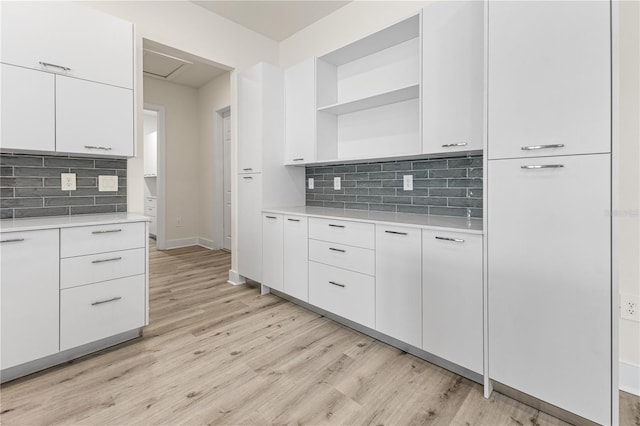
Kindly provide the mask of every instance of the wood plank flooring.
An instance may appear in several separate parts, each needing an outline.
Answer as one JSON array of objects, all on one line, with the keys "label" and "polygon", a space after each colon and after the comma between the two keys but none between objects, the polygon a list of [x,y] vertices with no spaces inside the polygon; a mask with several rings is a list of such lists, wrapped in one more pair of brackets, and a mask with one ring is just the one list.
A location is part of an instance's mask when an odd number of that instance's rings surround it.
[{"label": "wood plank flooring", "polygon": [[[260,296],[258,288],[247,286],[232,286],[226,283],[231,256],[224,252],[191,247],[163,252],[152,250],[150,257],[150,325],[145,329],[143,338],[4,385],[0,390],[0,422],[4,425],[75,424],[116,425],[238,424],[251,425],[278,424],[509,425],[560,425],[561,421],[499,394],[488,400],[483,398],[481,386],[272,295]],[[623,393],[621,399],[621,425],[640,425],[640,399]]]}]

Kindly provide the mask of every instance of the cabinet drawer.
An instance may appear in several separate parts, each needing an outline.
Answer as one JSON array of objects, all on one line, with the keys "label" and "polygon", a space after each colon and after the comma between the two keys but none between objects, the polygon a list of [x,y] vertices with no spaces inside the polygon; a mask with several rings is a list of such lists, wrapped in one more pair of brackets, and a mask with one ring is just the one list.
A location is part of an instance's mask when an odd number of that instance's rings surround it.
[{"label": "cabinet drawer", "polygon": [[370,249],[374,249],[374,224],[357,222],[316,218],[310,218],[309,223],[309,238]]},{"label": "cabinet drawer", "polygon": [[345,318],[371,328],[375,328],[375,279],[371,276],[329,266],[311,261],[309,265],[309,303]]},{"label": "cabinet drawer", "polygon": [[60,288],[62,289],[119,278],[141,274],[145,274],[145,248],[97,254],[61,259],[60,264]]},{"label": "cabinet drawer", "polygon": [[145,206],[144,210],[144,214],[147,216],[152,217],[156,217],[156,211],[157,211],[156,207],[146,206]]},{"label": "cabinet drawer", "polygon": [[375,270],[375,255],[373,250],[339,244],[311,239],[309,239],[309,259],[320,263],[374,276]]},{"label": "cabinet drawer", "polygon": [[61,229],[61,256],[62,258],[137,248],[145,247],[145,224],[142,222],[134,223],[122,223],[70,228]]},{"label": "cabinet drawer", "polygon": [[157,199],[152,197],[145,197],[144,202],[144,206],[147,207],[157,208]]},{"label": "cabinet drawer", "polygon": [[65,350],[134,329],[143,326],[145,322],[145,275],[139,275],[111,281],[67,289],[60,290],[60,351]]}]

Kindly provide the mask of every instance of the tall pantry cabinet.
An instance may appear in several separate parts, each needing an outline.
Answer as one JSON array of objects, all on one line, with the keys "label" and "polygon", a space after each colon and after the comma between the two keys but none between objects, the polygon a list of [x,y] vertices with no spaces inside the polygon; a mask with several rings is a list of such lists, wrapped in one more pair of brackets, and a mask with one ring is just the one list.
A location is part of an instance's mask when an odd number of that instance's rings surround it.
[{"label": "tall pantry cabinet", "polygon": [[592,421],[603,424],[615,423],[617,390],[611,386],[615,350],[612,345],[611,186],[611,7],[610,1],[580,1],[576,2],[488,2],[488,207],[487,216],[489,375],[491,380]]},{"label": "tall pantry cabinet", "polygon": [[237,234],[237,273],[246,278],[262,282],[262,208],[304,205],[304,168],[284,166],[284,77],[281,69],[266,63],[259,63],[238,74],[238,133]]}]

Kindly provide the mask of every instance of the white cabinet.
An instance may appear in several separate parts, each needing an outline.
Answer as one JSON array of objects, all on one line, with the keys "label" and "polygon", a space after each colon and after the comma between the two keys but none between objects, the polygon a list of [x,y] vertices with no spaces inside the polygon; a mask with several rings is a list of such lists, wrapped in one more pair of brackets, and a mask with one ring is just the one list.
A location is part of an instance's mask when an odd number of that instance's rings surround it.
[{"label": "white cabinet", "polygon": [[133,25],[118,18],[72,2],[2,2],[1,25],[2,30],[1,45],[1,62],[23,67],[59,73],[72,77],[133,89]]},{"label": "white cabinet", "polygon": [[284,265],[283,256],[283,215],[279,214],[264,213],[262,217],[262,260],[263,264],[262,271],[262,284],[271,288],[282,291],[284,289],[283,282],[283,269]]},{"label": "white cabinet", "polygon": [[0,75],[2,94],[0,127],[1,125],[1,149],[20,149],[40,151],[55,151],[55,102],[54,75],[24,68],[2,64]]},{"label": "white cabinet", "polygon": [[133,111],[133,94],[132,90],[70,78],[62,76],[56,76],[56,150],[60,152],[121,156],[133,156],[134,140]]},{"label": "white cabinet", "polygon": [[262,176],[259,172],[254,174],[238,175],[238,201],[237,236],[238,242],[237,250],[238,264],[237,263],[238,273],[247,278],[260,282],[262,281],[262,216],[261,212],[262,202]]},{"label": "white cabinet", "polygon": [[[611,422],[611,407],[612,390],[611,385],[612,351],[611,273],[610,154],[587,155],[489,161],[488,223],[489,369],[490,378],[598,423],[607,424]],[[584,13],[589,15],[591,7],[586,4]]]},{"label": "white cabinet", "polygon": [[59,229],[23,232],[4,232],[0,234],[0,269],[1,363],[0,368],[5,369],[56,353],[59,349],[59,331],[58,327],[59,309],[58,301],[59,247]]},{"label": "white cabinet", "polygon": [[309,238],[358,247],[369,249],[375,249],[375,233],[374,224],[368,223],[321,218],[312,217],[309,221]]},{"label": "white cabinet", "polygon": [[423,335],[422,348],[429,352],[479,374],[483,374],[483,260],[482,235],[439,231],[424,229],[422,233],[422,297],[423,315],[422,319]]},{"label": "white cabinet", "polygon": [[375,254],[374,250],[350,246],[328,241],[324,241],[309,239],[309,259],[321,263],[328,264],[345,269],[370,275],[375,275]]},{"label": "white cabinet", "polygon": [[422,79],[422,97],[423,101],[422,116],[423,141],[422,152],[429,154],[479,150],[483,149],[484,55],[484,3],[480,1],[437,1],[430,4],[423,10]]},{"label": "white cabinet", "polygon": [[381,225],[376,225],[375,273],[376,279],[375,303],[376,330],[416,347],[421,347],[422,339],[422,326],[421,245],[421,229]]},{"label": "white cabinet", "polygon": [[297,216],[285,215],[283,226],[283,245],[284,265],[283,280],[284,286],[283,291],[288,294],[302,301],[308,302],[308,218],[304,216]]},{"label": "white cabinet", "polygon": [[315,77],[316,61],[314,57],[288,68],[284,72],[285,104],[285,164],[291,165],[311,163],[315,162],[316,128],[316,82]]},{"label": "white cabinet", "polygon": [[149,227],[149,234],[155,237],[157,234],[157,197],[145,197],[144,202],[144,215],[150,218]]},{"label": "white cabinet", "polygon": [[610,1],[540,1],[518,2],[489,2],[488,62],[488,129],[489,139],[488,154],[490,159],[545,156],[611,152],[611,42]]}]

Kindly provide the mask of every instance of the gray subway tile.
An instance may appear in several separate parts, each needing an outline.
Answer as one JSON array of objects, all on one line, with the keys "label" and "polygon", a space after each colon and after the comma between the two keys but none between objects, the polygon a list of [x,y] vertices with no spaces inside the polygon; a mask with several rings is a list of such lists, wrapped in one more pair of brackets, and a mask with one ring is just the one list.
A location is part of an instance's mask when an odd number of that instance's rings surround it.
[{"label": "gray subway tile", "polygon": [[357,171],[360,172],[372,172],[381,171],[383,166],[379,163],[375,164],[367,164],[357,165]]},{"label": "gray subway tile", "polygon": [[467,176],[470,177],[483,177],[483,168],[470,168],[469,167]]},{"label": "gray subway tile", "polygon": [[34,197],[57,196],[61,197],[64,196],[69,196],[71,191],[63,191],[59,188],[51,187],[36,187],[34,188],[15,188],[15,197]]},{"label": "gray subway tile", "polygon": [[472,198],[483,198],[483,189],[481,188],[468,188],[467,190],[466,188],[467,196],[468,196]]},{"label": "gray subway tile", "polygon": [[369,191],[369,195],[383,195],[392,196],[396,195],[396,188],[370,188]]},{"label": "gray subway tile", "polygon": [[467,188],[429,188],[429,196],[433,196],[456,197],[467,197]]},{"label": "gray subway tile", "polygon": [[117,212],[127,212],[127,204],[117,204],[116,209]]},{"label": "gray subway tile", "polygon": [[412,200],[412,197],[408,196],[384,196],[382,200],[383,204],[411,204]]},{"label": "gray subway tile", "polygon": [[467,169],[438,169],[434,170],[429,170],[429,178],[461,178],[459,177],[466,178],[467,176]]},{"label": "gray subway tile", "polygon": [[418,197],[416,196],[424,197],[429,196],[429,189],[427,188],[414,188],[413,190],[407,191],[406,191],[401,188],[397,189],[397,195],[403,196],[411,196]]},{"label": "gray subway tile", "polygon": [[412,171],[396,172],[396,178],[399,179],[403,179],[405,175],[409,175],[413,176],[413,179],[424,179],[429,178],[429,170],[421,170],[419,171]]},{"label": "gray subway tile", "polygon": [[382,196],[374,196],[370,195],[368,196],[357,196],[357,202],[362,203],[382,203]]},{"label": "gray subway tile", "polygon": [[324,176],[324,180],[328,180],[333,182],[334,178],[338,177],[342,180],[345,180],[345,175],[343,172],[342,174],[338,173],[332,173],[330,174],[326,174],[322,176]]},{"label": "gray subway tile", "polygon": [[13,167],[11,166],[0,166],[0,176],[13,176]]},{"label": "gray subway tile", "polygon": [[354,195],[335,195],[334,198],[335,201],[347,202],[352,203],[356,202],[356,196]]},{"label": "gray subway tile", "polygon": [[[370,188],[374,188],[383,186],[382,185],[382,181],[376,180],[378,181],[357,181],[357,187]],[[395,182],[393,181],[383,181],[385,182]]]},{"label": "gray subway tile", "polygon": [[315,181],[314,185],[316,188],[333,187],[333,181],[323,180],[317,180],[319,181]]},{"label": "gray subway tile", "polygon": [[315,200],[320,201],[332,201],[334,200],[334,196],[333,195],[325,194],[315,194]]},{"label": "gray subway tile", "polygon": [[356,172],[356,165],[344,165],[340,166],[335,166],[334,168],[334,172],[337,173],[351,173]]},{"label": "gray subway tile", "polygon": [[354,195],[369,195],[370,191],[372,191],[376,189],[374,188],[345,188],[345,194]]},{"label": "gray subway tile", "polygon": [[360,186],[356,184],[362,181],[352,181],[344,180],[346,181],[341,181],[341,187],[347,188],[348,187],[353,187]]},{"label": "gray subway tile", "polygon": [[79,214],[87,214],[108,213],[112,213],[116,212],[116,205],[94,205],[90,206],[74,206],[70,207],[70,215]]},{"label": "gray subway tile", "polygon": [[447,207],[439,207],[431,206],[430,209],[430,214],[437,215],[447,216],[466,217],[467,213],[467,208]]},{"label": "gray subway tile", "polygon": [[404,205],[398,205],[398,213],[403,213],[424,214],[428,214],[429,210],[429,206]]},{"label": "gray subway tile", "polygon": [[413,162],[412,166],[413,170],[436,169],[447,169],[447,160],[428,160],[426,161],[417,161]]},{"label": "gray subway tile", "polygon": [[483,200],[476,198],[448,198],[448,206],[455,207],[469,207],[482,208],[483,204]]},{"label": "gray subway tile", "polygon": [[63,167],[70,168],[74,167],[81,168],[94,168],[94,160],[92,159],[67,158],[63,157],[52,157],[46,158],[45,156],[44,161],[44,167]]},{"label": "gray subway tile", "polygon": [[349,174],[345,174],[345,180],[351,180],[355,181],[368,180],[369,178],[369,174],[367,173],[347,173]]},{"label": "gray subway tile", "polygon": [[95,169],[127,169],[127,159],[95,159]]},{"label": "gray subway tile", "polygon": [[421,188],[442,187],[446,187],[447,185],[447,179],[417,179],[413,181],[414,188]]},{"label": "gray subway tile", "polygon": [[476,208],[472,208],[470,209],[471,213],[471,217],[474,218],[482,218],[483,216],[483,210],[481,209]]},{"label": "gray subway tile", "polygon": [[115,169],[89,169],[75,168],[71,168],[70,171],[72,173],[76,173],[77,177],[97,177],[100,175],[108,175],[115,176],[116,174]]},{"label": "gray subway tile", "polygon": [[317,207],[322,207],[324,206],[324,202],[322,201],[309,201],[305,204],[308,206]]},{"label": "gray subway tile", "polygon": [[306,199],[307,201],[311,200],[315,200],[315,194],[311,193],[308,193],[307,191],[306,195]]},{"label": "gray subway tile", "polygon": [[398,207],[394,204],[369,204],[369,209],[373,211],[396,212]]},{"label": "gray subway tile", "polygon": [[337,208],[344,208],[345,204],[344,202],[337,202],[329,201],[325,201],[324,203],[324,207]]},{"label": "gray subway tile", "polygon": [[324,194],[337,195],[341,195],[345,193],[345,189],[343,188],[336,190],[332,187],[327,187],[323,188],[323,192]]},{"label": "gray subway tile", "polygon": [[0,188],[0,198],[10,198],[14,197],[14,188],[8,188],[2,187],[4,188]]},{"label": "gray subway tile", "polygon": [[5,166],[32,166],[39,167],[43,166],[43,161],[42,157],[29,156],[13,155],[0,155],[0,165]]},{"label": "gray subway tile", "polygon": [[369,173],[369,179],[373,179],[371,180],[378,179],[382,180],[389,179],[395,179],[396,177],[396,173],[394,172],[373,172]]},{"label": "gray subway tile", "polygon": [[437,197],[413,197],[413,204],[416,205],[423,205],[442,206],[446,206],[447,204],[447,198]]},{"label": "gray subway tile", "polygon": [[407,170],[411,170],[412,166],[411,162],[407,161],[408,162],[400,162],[386,163],[382,164],[382,170],[385,171],[394,171]]},{"label": "gray subway tile", "polygon": [[95,203],[96,205],[105,204],[119,204],[126,203],[126,196],[119,196],[115,195],[107,196],[109,195],[105,195],[104,191],[102,196],[96,196],[95,199]]},{"label": "gray subway tile", "polygon": [[17,218],[38,217],[47,216],[61,216],[69,214],[69,207],[53,207],[49,208],[25,208],[19,209],[17,207],[14,211],[14,217]]},{"label": "gray subway tile", "polygon": [[482,179],[476,178],[469,178],[465,179],[448,179],[448,187],[461,187],[470,188],[474,187],[481,188],[483,187],[483,183]]},{"label": "gray subway tile", "polygon": [[360,210],[367,210],[369,209],[369,205],[366,203],[345,203],[345,209]]},{"label": "gray subway tile", "polygon": [[35,177],[59,177],[61,173],[69,173],[69,168],[55,168],[33,167],[14,167],[14,176]]},{"label": "gray subway tile", "polygon": [[468,158],[462,158],[450,159],[448,160],[449,168],[460,168],[479,167],[483,167],[483,161],[482,157],[472,157]]},{"label": "gray subway tile", "polygon": [[27,177],[0,177],[0,187],[12,187],[14,188],[19,187],[38,187],[42,186],[43,182],[43,178]]},{"label": "gray subway tile", "polygon": [[14,210],[12,209],[0,209],[0,219],[11,219],[13,218]]},{"label": "gray subway tile", "polygon": [[401,180],[384,180],[386,181],[382,181],[382,187],[389,188],[389,187],[394,188],[402,188],[403,186],[403,181]]},{"label": "gray subway tile", "polygon": [[0,208],[16,208],[39,207],[43,207],[43,198],[5,198],[0,200]]},{"label": "gray subway tile", "polygon": [[58,206],[79,206],[94,205],[94,197],[45,197],[45,206],[49,207]]}]

